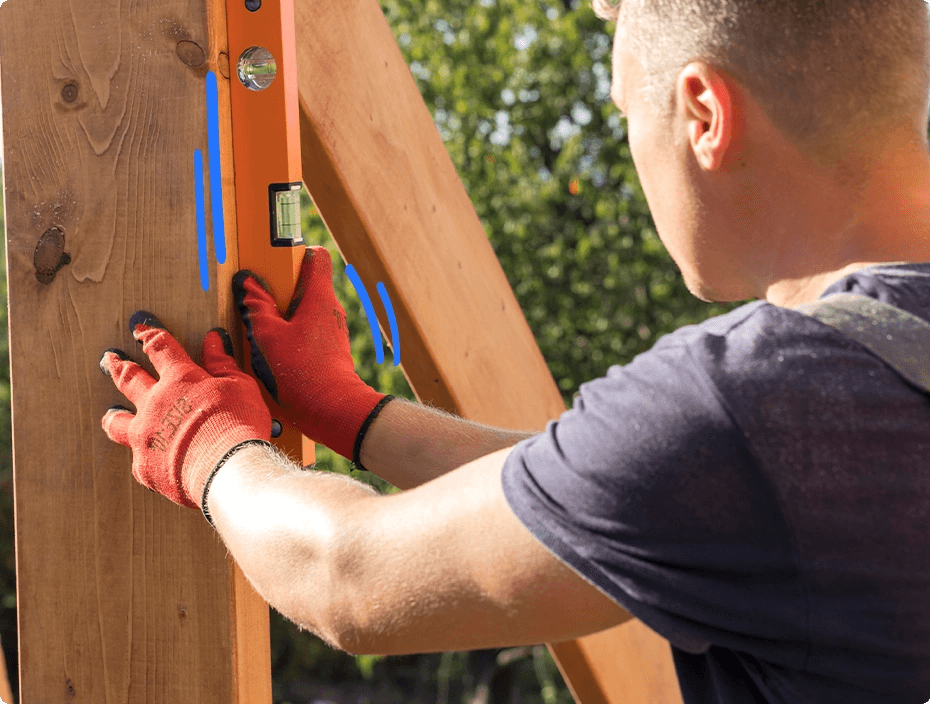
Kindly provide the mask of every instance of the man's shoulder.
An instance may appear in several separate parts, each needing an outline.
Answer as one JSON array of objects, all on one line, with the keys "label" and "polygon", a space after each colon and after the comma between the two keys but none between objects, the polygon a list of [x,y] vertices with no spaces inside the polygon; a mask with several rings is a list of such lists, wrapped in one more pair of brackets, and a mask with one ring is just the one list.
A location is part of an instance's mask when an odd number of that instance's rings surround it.
[{"label": "man's shoulder", "polygon": [[794,310],[784,308],[762,301],[755,301],[741,306],[725,314],[709,318],[699,323],[682,327],[660,339],[652,349],[655,354],[671,354],[688,356],[701,365],[732,367],[739,364],[765,363],[777,358],[789,346],[800,345],[808,348],[830,344],[835,341],[835,331],[826,330],[823,325],[809,316]]},{"label": "man's shoulder", "polygon": [[[762,301],[753,301],[723,315],[710,318],[698,324],[683,327],[661,339],[652,350],[658,352],[685,353],[701,366],[739,375],[743,372],[755,375],[781,375],[791,367],[827,364],[839,357],[846,359],[859,357],[864,364],[874,363],[875,359],[857,342],[837,330],[799,311],[781,307]],[[825,290],[821,297],[847,292],[870,297],[901,308],[914,315],[930,320],[930,263],[866,268],[843,278]],[[847,364],[850,371],[856,366]]]}]

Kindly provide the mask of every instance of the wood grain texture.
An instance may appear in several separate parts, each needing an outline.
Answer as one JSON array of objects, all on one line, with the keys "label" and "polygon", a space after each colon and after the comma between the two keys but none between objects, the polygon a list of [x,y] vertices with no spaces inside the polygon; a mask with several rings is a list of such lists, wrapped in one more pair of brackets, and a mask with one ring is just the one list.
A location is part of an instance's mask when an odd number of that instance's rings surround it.
[{"label": "wood grain texture", "polygon": [[[295,3],[304,180],[345,261],[354,265],[369,289],[382,280],[389,292],[398,321],[404,373],[419,399],[480,422],[516,429],[539,429],[565,411],[564,403],[376,0],[299,0]],[[649,704],[682,701],[667,642],[633,618],[613,630],[552,648],[574,695],[583,704]],[[377,306],[382,331],[390,330],[382,310]]]},{"label": "wood grain texture", "polygon": [[[179,507],[138,485],[131,475],[130,450],[108,441],[99,424],[107,407],[127,402],[97,367],[103,349],[119,346],[140,362],[144,357],[128,331],[128,317],[138,308],[155,312],[198,360],[202,337],[209,328],[233,320],[227,285],[237,262],[211,268],[210,291],[201,289],[198,275],[193,150],[208,154],[204,76],[219,63],[216,31],[210,36],[206,0],[13,0],[0,9],[0,38],[9,291],[21,697],[22,704],[53,702],[225,704],[234,700],[235,617],[248,615],[260,637],[263,604],[231,590],[236,581],[222,544],[198,512]],[[38,240],[53,226],[63,231],[70,260],[47,285],[37,282],[33,259]],[[267,663],[246,671],[271,673]]]}]

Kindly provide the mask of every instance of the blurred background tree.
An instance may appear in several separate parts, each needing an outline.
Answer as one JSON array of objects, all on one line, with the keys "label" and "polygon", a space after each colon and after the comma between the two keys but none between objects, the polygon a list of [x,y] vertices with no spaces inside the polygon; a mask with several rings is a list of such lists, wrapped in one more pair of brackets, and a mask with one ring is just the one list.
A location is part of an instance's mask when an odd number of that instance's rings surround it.
[{"label": "blurred background tree", "polygon": [[[736,306],[704,304],[687,293],[677,269],[658,238],[631,159],[624,121],[609,100],[612,26],[596,18],[587,0],[382,0],[384,12],[568,407],[581,383],[604,375],[611,365],[624,364],[672,330],[725,312]],[[545,647],[390,657],[355,657],[333,651],[272,611],[272,653],[275,703],[465,704],[568,704],[572,699]],[[7,311],[0,305],[0,637],[14,689],[17,681]],[[327,231],[304,194],[304,230],[308,243],[327,245],[334,257],[334,287],[347,313],[353,352],[361,378],[383,392],[414,399],[401,370],[393,367],[390,354],[379,366],[365,316]],[[351,463],[319,446],[317,468],[351,475],[390,493],[392,486],[352,469]],[[6,302],[6,276],[0,279],[0,301]]]}]

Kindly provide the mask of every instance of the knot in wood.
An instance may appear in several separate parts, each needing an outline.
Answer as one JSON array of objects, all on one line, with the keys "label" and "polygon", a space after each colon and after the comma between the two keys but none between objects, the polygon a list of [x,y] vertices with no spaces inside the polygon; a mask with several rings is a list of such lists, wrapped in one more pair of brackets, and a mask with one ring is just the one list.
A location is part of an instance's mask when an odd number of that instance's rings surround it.
[{"label": "knot in wood", "polygon": [[63,100],[68,103],[72,103],[78,98],[78,88],[76,84],[72,83],[67,83],[62,89],[61,95]]},{"label": "knot in wood", "polygon": [[179,42],[176,47],[176,52],[181,61],[190,67],[195,68],[202,66],[206,59],[205,51],[197,43],[187,40]]},{"label": "knot in wood", "polygon": [[59,227],[52,227],[44,233],[38,242],[34,254],[34,264],[37,280],[43,284],[50,284],[59,269],[70,263],[72,257],[64,251],[65,243],[65,235]]},{"label": "knot in wood", "polygon": [[218,68],[220,73],[225,79],[229,79],[230,73],[229,57],[227,53],[221,52],[218,57]]}]

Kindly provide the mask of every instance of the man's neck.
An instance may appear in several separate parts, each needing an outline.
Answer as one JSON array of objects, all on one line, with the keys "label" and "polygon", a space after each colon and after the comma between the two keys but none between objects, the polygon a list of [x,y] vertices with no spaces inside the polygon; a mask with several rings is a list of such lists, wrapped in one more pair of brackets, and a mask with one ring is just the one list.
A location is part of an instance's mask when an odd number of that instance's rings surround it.
[{"label": "man's neck", "polygon": [[801,305],[817,300],[831,285],[856,271],[879,264],[896,264],[905,262],[858,262],[834,271],[817,273],[803,279],[785,280],[777,282],[768,288],[766,300],[774,305],[786,308],[795,308]]},{"label": "man's neck", "polygon": [[780,264],[784,275],[772,277],[765,290],[765,300],[776,305],[792,308],[818,299],[829,286],[856,271],[879,264],[918,263],[930,261],[930,161],[925,146],[911,143],[901,149],[887,149],[893,155],[872,171],[873,177],[858,186],[854,197],[848,199],[853,215],[845,225],[830,233],[810,227],[807,241],[799,240]]}]

